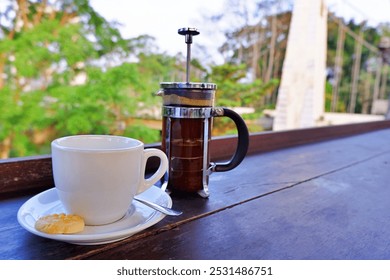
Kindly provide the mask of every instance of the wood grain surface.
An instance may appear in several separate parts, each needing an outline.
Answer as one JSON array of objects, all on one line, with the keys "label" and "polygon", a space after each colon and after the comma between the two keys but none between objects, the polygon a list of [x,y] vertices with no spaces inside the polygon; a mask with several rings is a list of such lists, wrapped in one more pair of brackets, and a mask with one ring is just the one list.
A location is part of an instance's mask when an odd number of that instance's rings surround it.
[{"label": "wood grain surface", "polygon": [[213,173],[210,178],[210,197],[206,199],[194,196],[181,196],[172,194],[174,207],[185,212],[181,217],[167,217],[152,227],[124,240],[104,245],[88,246],[74,245],[38,237],[22,229],[16,220],[16,213],[20,207],[32,194],[15,196],[0,200],[1,246],[0,259],[390,259],[390,253],[390,206],[388,202],[390,195],[390,128],[366,133],[360,133],[353,136],[303,144],[289,148],[250,153],[236,169],[227,172]]}]

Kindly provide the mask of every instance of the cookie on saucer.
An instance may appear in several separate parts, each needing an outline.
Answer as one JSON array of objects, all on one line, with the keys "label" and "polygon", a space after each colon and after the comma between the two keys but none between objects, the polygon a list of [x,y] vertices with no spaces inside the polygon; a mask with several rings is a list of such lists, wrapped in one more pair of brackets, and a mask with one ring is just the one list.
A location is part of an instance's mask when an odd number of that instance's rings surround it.
[{"label": "cookie on saucer", "polygon": [[77,215],[61,213],[62,214],[52,214],[44,216],[38,219],[35,224],[35,228],[39,231],[50,234],[69,234],[76,233],[80,232],[84,230],[85,223],[83,218]]}]

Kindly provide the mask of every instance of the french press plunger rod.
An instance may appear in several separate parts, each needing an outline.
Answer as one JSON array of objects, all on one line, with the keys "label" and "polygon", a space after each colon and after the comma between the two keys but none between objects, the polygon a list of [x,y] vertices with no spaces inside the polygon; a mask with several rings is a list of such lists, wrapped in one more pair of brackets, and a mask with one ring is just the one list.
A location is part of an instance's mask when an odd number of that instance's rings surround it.
[{"label": "french press plunger rod", "polygon": [[189,83],[190,71],[191,52],[192,36],[195,36],[200,34],[200,32],[195,28],[182,28],[178,30],[178,33],[185,36],[185,41],[187,45],[187,52],[186,71],[186,82]]}]

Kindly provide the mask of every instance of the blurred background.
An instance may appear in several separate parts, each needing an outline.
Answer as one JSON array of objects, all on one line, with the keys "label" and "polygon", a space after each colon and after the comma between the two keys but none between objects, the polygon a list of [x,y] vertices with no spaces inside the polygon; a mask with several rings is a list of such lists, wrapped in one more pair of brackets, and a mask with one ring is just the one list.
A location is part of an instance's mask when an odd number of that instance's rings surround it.
[{"label": "blurred background", "polygon": [[[50,153],[50,141],[61,136],[75,134],[108,134],[123,135],[140,139],[146,143],[160,142],[161,128],[161,98],[154,95],[159,89],[159,82],[185,81],[186,47],[183,37],[176,33],[180,27],[197,27],[200,32],[192,44],[191,82],[211,82],[217,84],[216,105],[233,108],[243,116],[251,132],[271,130],[283,69],[294,2],[286,0],[258,0],[168,1],[148,0],[140,1],[106,0],[0,0],[0,159]],[[348,122],[351,115],[374,115],[384,117],[388,110],[389,83],[389,57],[387,51],[390,47],[386,40],[390,35],[390,0],[354,1],[321,1],[327,11],[326,68],[323,74],[325,81],[324,112],[346,114],[343,122]],[[216,118],[212,136],[235,134],[234,125]],[[322,125],[337,124],[329,122]]]}]

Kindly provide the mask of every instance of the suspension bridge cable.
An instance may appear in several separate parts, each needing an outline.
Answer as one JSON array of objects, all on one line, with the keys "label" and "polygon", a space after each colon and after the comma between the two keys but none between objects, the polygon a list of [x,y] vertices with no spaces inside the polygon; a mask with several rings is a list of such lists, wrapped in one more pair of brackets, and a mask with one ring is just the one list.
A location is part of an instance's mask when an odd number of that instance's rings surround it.
[{"label": "suspension bridge cable", "polygon": [[339,21],[337,17],[334,14],[330,13],[329,12],[329,17],[334,21],[339,24],[343,24],[343,27],[347,33],[357,41],[358,41],[364,45],[362,46],[364,46],[375,54],[378,54],[379,50],[378,49],[375,45],[373,45],[360,37],[359,35],[352,30],[346,25],[341,21]]}]

